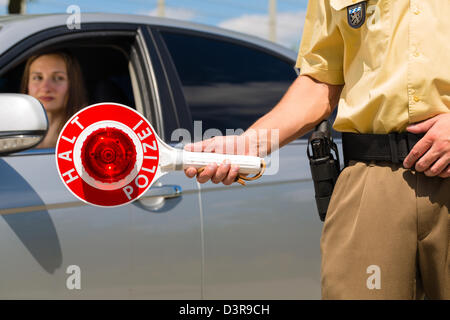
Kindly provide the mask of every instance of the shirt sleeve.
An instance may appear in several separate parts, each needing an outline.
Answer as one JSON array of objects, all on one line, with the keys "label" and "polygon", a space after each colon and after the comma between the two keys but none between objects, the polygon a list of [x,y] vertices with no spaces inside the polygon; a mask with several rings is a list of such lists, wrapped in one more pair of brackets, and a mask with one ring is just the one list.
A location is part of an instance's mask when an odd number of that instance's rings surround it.
[{"label": "shirt sleeve", "polygon": [[344,47],[342,37],[332,13],[329,0],[310,0],[308,4],[303,33],[296,65],[300,70],[300,75],[307,75],[321,82],[337,85],[344,85],[343,68],[343,55]]}]

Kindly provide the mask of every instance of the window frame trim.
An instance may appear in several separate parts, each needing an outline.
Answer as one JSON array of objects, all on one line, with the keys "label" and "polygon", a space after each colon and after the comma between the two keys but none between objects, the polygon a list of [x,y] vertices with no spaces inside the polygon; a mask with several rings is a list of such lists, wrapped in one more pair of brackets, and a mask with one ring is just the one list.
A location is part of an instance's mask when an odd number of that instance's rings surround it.
[{"label": "window frame trim", "polygon": [[150,29],[161,59],[161,64],[164,70],[165,79],[171,95],[172,107],[164,113],[162,111],[162,119],[166,128],[166,137],[165,142],[171,144],[175,144],[175,142],[170,141],[169,131],[181,128],[186,128],[193,138],[194,130],[192,116],[186,100],[180,78],[172,57],[163,37],[160,31],[160,26],[151,26]]}]

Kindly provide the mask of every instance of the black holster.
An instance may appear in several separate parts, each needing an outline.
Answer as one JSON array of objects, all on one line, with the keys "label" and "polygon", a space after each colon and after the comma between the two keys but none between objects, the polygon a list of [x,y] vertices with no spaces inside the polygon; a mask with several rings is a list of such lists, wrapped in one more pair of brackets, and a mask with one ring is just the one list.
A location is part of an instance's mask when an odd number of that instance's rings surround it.
[{"label": "black holster", "polygon": [[309,139],[307,153],[309,159],[311,172],[314,185],[316,202],[319,215],[321,221],[324,221],[335,184],[340,173],[340,166],[338,150],[336,145],[331,138],[331,126],[328,120],[324,120],[316,127]]}]

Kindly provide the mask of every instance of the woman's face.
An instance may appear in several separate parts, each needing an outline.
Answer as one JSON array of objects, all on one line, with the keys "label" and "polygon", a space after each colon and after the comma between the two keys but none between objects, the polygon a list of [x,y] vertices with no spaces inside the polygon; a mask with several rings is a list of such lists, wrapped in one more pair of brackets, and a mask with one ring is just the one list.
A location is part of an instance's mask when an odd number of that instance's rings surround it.
[{"label": "woman's face", "polygon": [[66,65],[63,59],[59,55],[49,54],[47,55],[42,55],[30,64],[30,69],[28,87],[28,94],[38,99],[43,104],[46,112],[56,114],[64,111],[69,85]]}]

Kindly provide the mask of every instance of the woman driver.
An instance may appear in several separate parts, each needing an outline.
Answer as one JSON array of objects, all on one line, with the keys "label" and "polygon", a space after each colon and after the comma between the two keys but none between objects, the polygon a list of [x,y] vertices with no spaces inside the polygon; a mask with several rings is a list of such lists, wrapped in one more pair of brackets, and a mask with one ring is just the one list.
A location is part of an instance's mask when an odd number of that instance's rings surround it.
[{"label": "woman driver", "polygon": [[72,56],[65,52],[58,51],[36,55],[29,58],[26,64],[21,85],[21,92],[32,96],[38,99],[43,105],[46,111],[49,122],[49,128],[47,134],[42,142],[36,148],[55,148],[59,132],[70,117],[79,110],[86,105],[87,98],[80,67],[78,61]]}]

